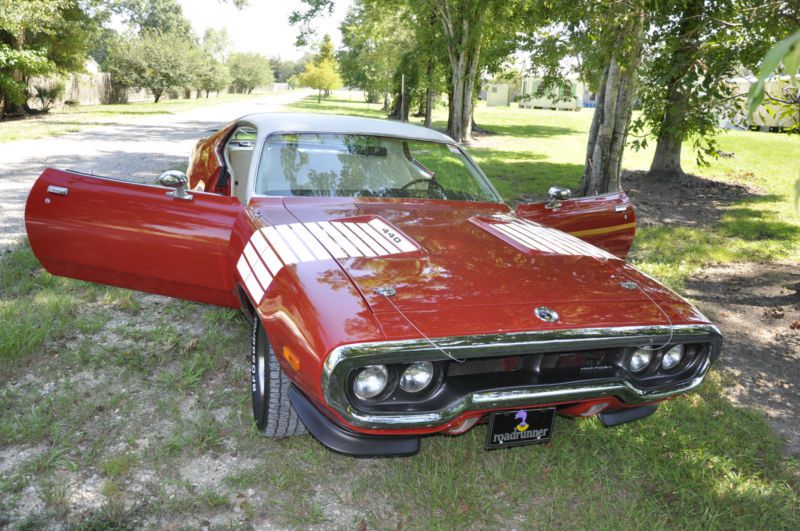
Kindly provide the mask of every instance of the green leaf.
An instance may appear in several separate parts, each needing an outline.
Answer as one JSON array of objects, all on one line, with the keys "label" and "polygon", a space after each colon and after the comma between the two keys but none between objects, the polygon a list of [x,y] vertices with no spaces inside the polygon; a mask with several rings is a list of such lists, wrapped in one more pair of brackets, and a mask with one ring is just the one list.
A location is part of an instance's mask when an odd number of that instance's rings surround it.
[{"label": "green leaf", "polygon": [[[751,86],[748,98],[748,102],[749,114],[751,118],[757,107],[763,102],[764,96],[764,87],[766,79],[777,69],[782,61],[792,74],[796,73],[800,58],[796,51],[800,48],[800,29],[797,32],[776,44],[765,56],[762,62],[757,78],[757,82]],[[794,72],[790,68],[790,62],[794,67]]]},{"label": "green leaf", "polygon": [[[797,74],[800,67],[800,38],[794,44],[792,51],[785,56],[783,62],[786,69],[786,73],[790,76],[790,80],[793,86],[798,86],[799,84]],[[800,35],[799,31],[797,35]]]}]

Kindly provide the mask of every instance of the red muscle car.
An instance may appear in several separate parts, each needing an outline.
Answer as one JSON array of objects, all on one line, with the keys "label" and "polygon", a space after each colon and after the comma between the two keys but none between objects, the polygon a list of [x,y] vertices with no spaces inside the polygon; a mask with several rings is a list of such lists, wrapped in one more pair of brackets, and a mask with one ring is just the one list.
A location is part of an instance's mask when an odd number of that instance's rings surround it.
[{"label": "red muscle car", "polygon": [[550,201],[509,208],[465,151],[449,137],[429,129],[401,123],[352,117],[268,113],[245,116],[197,143],[186,175],[167,171],[154,186],[47,168],[32,188],[25,212],[30,245],[45,269],[54,274],[242,310],[252,325],[252,403],[256,425],[267,436],[280,437],[309,432],[331,450],[354,455],[408,455],[417,452],[422,435],[459,434],[486,420],[488,448],[550,440],[554,413],[583,417],[597,415],[607,427],[651,415],[659,401],[696,388],[720,353],[721,337],[718,329],[688,302],[625,262],[635,231],[635,212],[624,192],[570,200],[568,189],[552,188]]}]

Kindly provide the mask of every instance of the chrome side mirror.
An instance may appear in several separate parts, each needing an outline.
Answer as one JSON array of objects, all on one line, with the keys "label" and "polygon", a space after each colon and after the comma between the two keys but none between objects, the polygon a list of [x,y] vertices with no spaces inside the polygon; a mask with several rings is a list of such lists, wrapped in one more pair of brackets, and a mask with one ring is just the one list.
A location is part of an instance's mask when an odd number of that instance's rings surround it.
[{"label": "chrome side mirror", "polygon": [[162,173],[158,179],[158,183],[162,186],[175,189],[167,194],[169,196],[177,199],[190,200],[194,197],[187,192],[188,182],[187,176],[182,172],[175,170],[170,170]]},{"label": "chrome side mirror", "polygon": [[564,200],[570,199],[571,195],[571,191],[569,188],[554,186],[549,189],[548,193],[550,200],[545,206],[548,208],[557,208],[560,206],[560,202]]}]

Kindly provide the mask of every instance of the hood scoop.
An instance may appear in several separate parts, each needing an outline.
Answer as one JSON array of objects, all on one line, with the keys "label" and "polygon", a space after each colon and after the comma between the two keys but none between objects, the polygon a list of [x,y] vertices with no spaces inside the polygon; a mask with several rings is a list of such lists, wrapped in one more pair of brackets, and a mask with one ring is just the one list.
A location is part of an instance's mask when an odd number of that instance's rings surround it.
[{"label": "hood scoop", "polygon": [[548,254],[575,256],[585,256],[608,260],[619,260],[619,258],[595,246],[562,231],[536,223],[532,221],[505,214],[498,214],[489,216],[473,216],[468,221],[520,251],[529,255]]}]

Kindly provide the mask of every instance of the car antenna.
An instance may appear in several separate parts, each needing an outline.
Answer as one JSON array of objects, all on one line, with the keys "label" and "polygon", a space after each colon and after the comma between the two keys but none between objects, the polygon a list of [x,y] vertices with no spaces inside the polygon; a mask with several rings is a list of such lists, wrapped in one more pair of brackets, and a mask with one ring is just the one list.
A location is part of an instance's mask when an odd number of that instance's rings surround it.
[{"label": "car antenna", "polygon": [[652,304],[654,304],[666,319],[669,324],[670,329],[670,333],[665,342],[661,345],[656,347],[655,346],[641,347],[645,350],[656,351],[670,344],[674,336],[674,325],[668,313],[664,309],[639,283],[632,280],[628,275],[623,272],[622,274],[629,280],[620,283],[621,286],[627,289],[637,289],[649,299]]},{"label": "car antenna", "polygon": [[413,328],[431,345],[450,359],[458,363],[464,363],[464,359],[460,360],[451,354],[435,342],[417,327],[414,323],[390,298],[397,294],[395,288],[386,286],[388,287],[379,287],[374,290],[377,294],[381,295],[408,323]]}]

